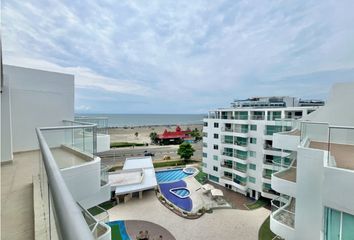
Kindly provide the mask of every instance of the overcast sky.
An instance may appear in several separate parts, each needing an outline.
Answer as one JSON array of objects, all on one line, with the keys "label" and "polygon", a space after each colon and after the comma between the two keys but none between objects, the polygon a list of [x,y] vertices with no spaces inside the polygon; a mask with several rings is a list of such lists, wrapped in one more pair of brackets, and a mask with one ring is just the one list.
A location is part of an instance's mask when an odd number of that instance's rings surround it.
[{"label": "overcast sky", "polygon": [[76,112],[109,113],[203,113],[212,108],[228,106],[232,100],[254,96],[283,95],[325,99],[333,82],[354,81],[354,1],[350,0],[238,1],[209,1],[187,0],[159,1],[87,0],[83,1],[33,0],[2,0],[2,31],[4,63],[71,73],[76,75],[75,106]]}]

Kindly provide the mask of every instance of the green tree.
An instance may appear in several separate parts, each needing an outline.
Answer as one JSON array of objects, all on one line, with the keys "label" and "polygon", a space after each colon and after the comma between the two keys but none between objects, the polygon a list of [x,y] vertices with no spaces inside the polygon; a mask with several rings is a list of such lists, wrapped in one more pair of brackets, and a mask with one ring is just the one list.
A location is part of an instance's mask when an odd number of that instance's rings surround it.
[{"label": "green tree", "polygon": [[135,132],[135,137],[137,138],[139,134],[138,132]]},{"label": "green tree", "polygon": [[158,135],[156,132],[151,132],[149,136],[150,136],[151,142],[155,144],[157,143]]},{"label": "green tree", "polygon": [[197,141],[202,139],[200,131],[196,128],[192,131],[191,131],[190,135],[195,138],[196,142]]},{"label": "green tree", "polygon": [[184,142],[179,146],[178,152],[177,150],[177,153],[180,157],[181,159],[185,160],[185,161],[190,159],[192,157],[195,150],[190,143]]}]

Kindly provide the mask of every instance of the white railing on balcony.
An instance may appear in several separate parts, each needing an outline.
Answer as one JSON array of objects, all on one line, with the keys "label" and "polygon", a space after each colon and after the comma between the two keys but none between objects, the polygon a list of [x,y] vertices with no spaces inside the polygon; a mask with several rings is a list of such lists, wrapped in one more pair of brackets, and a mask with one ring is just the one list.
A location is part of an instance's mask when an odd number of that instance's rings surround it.
[{"label": "white railing on balcony", "polygon": [[[40,186],[41,196],[43,202],[46,234],[46,239],[79,240],[100,239],[100,236],[107,235],[109,231],[109,227],[97,223],[97,221],[89,217],[89,213],[78,205],[71,194],[64,180],[58,165],[58,161],[53,157],[52,149],[65,145],[77,148],[83,156],[94,155],[96,147],[96,140],[92,139],[89,144],[85,139],[85,136],[89,131],[92,138],[96,136],[96,124],[86,124],[80,125],[40,128],[35,129],[37,136],[41,155],[39,169]],[[82,137],[80,144],[76,141],[78,136]],[[91,223],[94,223],[95,228],[89,228],[92,227]],[[91,127],[90,131],[86,130]],[[81,131],[77,132],[78,128]]]},{"label": "white railing on balcony", "polygon": [[282,195],[271,201],[271,214],[272,218],[281,223],[289,227],[294,228],[295,224],[295,199],[284,195]]}]

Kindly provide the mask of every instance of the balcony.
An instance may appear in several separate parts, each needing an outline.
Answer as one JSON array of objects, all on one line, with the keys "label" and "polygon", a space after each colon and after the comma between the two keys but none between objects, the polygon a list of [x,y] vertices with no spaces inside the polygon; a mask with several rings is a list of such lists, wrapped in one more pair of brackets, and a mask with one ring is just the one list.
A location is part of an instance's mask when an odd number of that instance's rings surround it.
[{"label": "balcony", "polygon": [[[47,128],[37,128],[36,130],[41,154],[38,179],[34,192],[36,200],[42,207],[35,208],[35,216],[44,216],[43,235],[57,238],[59,234],[64,239],[110,239],[110,227],[103,222],[99,222],[85,209],[102,202],[109,200],[110,196],[110,187],[108,183],[106,169],[101,169],[101,164],[100,159],[94,156],[97,148],[96,129],[96,124],[80,124],[77,125]],[[80,201],[86,207],[82,207],[75,201]],[[80,182],[84,182],[87,184],[76,185]]]},{"label": "balcony", "polygon": [[251,115],[251,118],[249,119],[254,120],[264,120],[265,119],[265,115]]},{"label": "balcony", "polygon": [[233,157],[233,152],[223,152],[222,155],[225,156],[229,157]]},{"label": "balcony", "polygon": [[294,235],[295,219],[295,200],[294,198],[290,198],[287,196],[283,195],[271,201],[272,211],[270,217],[270,227],[273,232],[279,236],[283,238],[286,238],[293,239]]},{"label": "balcony", "polygon": [[232,177],[230,176],[224,175],[220,177],[222,178],[221,179],[229,181],[232,181]]},{"label": "balcony", "polygon": [[236,185],[237,188],[243,191],[246,191],[247,189],[247,182],[245,181],[241,181],[235,178],[234,177],[233,181]]},{"label": "balcony", "polygon": [[232,169],[232,163],[230,164],[225,163],[221,163],[220,166],[223,168]]},{"label": "balcony", "polygon": [[233,132],[233,129],[231,128],[226,127],[222,127],[221,130],[221,131],[226,132]]}]

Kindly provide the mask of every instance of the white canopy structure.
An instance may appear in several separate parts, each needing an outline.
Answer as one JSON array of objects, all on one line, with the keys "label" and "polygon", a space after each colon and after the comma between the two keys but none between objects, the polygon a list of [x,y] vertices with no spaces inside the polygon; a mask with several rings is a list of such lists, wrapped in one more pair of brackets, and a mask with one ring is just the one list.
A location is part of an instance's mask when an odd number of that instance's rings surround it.
[{"label": "white canopy structure", "polygon": [[213,189],[215,188],[213,186],[209,184],[206,184],[202,186],[203,193],[208,193],[209,192]]},{"label": "white canopy structure", "polygon": [[214,197],[223,197],[224,196],[222,191],[219,189],[212,189],[211,191],[211,195]]}]

